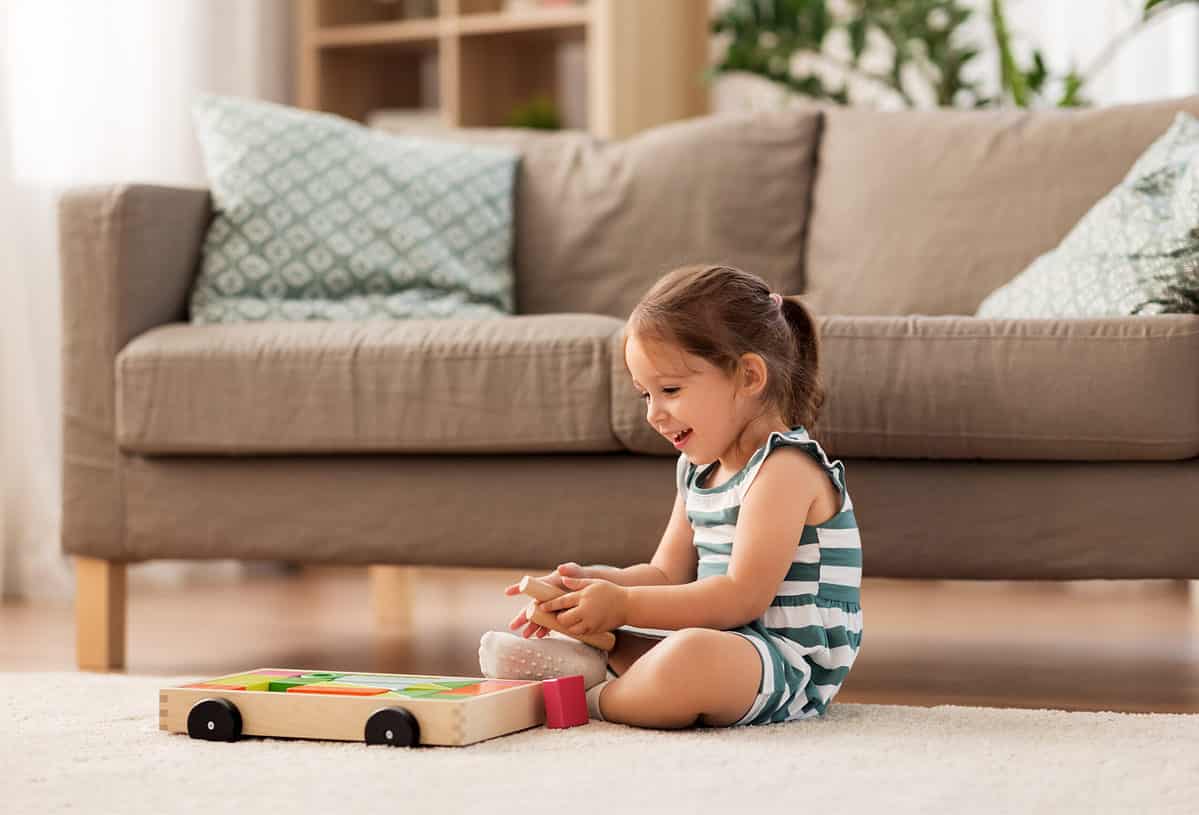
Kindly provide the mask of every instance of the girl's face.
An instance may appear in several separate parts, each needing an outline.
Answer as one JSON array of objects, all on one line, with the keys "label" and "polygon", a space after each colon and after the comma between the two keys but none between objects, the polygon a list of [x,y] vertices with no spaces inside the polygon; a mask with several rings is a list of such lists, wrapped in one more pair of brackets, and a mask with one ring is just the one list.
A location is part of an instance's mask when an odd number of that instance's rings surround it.
[{"label": "girl's face", "polygon": [[707,361],[686,352],[676,346],[656,340],[633,335],[628,338],[625,347],[625,363],[633,378],[633,383],[645,402],[647,422],[696,464],[705,464],[720,458],[725,464],[738,456],[734,447],[743,429],[762,409],[756,397],[765,381],[756,381],[753,373],[738,381]]}]

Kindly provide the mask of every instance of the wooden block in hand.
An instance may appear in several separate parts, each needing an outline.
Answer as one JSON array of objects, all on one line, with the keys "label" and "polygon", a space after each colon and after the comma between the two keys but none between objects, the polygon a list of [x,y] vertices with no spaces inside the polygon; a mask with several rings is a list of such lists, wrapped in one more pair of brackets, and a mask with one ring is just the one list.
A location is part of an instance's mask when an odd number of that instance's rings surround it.
[{"label": "wooden block in hand", "polygon": [[545,602],[566,593],[549,583],[533,576],[526,575],[520,580],[519,587],[520,592],[529,596],[540,602]]},{"label": "wooden block in hand", "polygon": [[567,593],[536,577],[526,576],[520,581],[519,588],[521,592],[533,598],[526,612],[526,616],[530,621],[605,651],[611,651],[615,646],[615,636],[610,632],[577,636],[565,630],[559,625],[555,614],[536,611],[536,603],[550,600]]}]

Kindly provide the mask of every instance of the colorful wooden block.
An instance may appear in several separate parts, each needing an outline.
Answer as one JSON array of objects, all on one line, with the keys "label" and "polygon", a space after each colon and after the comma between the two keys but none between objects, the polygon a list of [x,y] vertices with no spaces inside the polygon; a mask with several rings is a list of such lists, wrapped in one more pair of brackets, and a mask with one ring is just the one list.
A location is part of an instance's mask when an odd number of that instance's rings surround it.
[{"label": "colorful wooden block", "polygon": [[293,687],[318,683],[328,681],[320,678],[306,678],[298,676],[290,676],[270,681],[267,690],[273,692],[285,692]]},{"label": "colorful wooden block", "polygon": [[230,686],[241,686],[247,690],[268,690],[269,683],[278,677],[269,674],[245,673],[237,675],[219,678],[211,681],[211,684]]},{"label": "colorful wooden block", "polygon": [[572,675],[542,681],[542,685],[546,714],[546,727],[551,728],[567,728],[588,723],[589,719],[582,675]]},{"label": "colorful wooden block", "polygon": [[443,695],[452,696],[458,695],[465,696],[474,696],[494,692],[515,686],[524,680],[495,680],[487,679],[467,684],[463,684],[451,690],[446,691]]},{"label": "colorful wooden block", "polygon": [[333,682],[318,682],[310,684],[297,685],[287,688],[287,693],[305,693],[356,696],[370,696],[388,693],[387,688],[346,685]]}]

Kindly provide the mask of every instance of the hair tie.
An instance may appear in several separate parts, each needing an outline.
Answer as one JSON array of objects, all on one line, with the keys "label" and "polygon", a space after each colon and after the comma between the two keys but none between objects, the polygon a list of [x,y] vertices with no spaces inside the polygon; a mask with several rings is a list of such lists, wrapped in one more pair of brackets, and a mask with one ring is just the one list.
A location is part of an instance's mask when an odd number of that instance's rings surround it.
[{"label": "hair tie", "polygon": [[769,296],[776,306],[781,309],[782,305],[782,295],[773,291]]}]

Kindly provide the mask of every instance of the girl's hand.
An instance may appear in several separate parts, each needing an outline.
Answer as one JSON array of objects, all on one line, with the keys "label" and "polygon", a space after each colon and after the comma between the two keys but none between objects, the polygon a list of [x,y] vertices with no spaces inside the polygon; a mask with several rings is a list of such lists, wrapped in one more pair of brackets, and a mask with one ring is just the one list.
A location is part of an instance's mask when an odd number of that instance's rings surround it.
[{"label": "girl's hand", "polygon": [[606,580],[565,577],[562,583],[573,592],[538,605],[541,610],[558,614],[558,622],[566,631],[575,636],[612,631],[627,622],[628,589]]},{"label": "girl's hand", "polygon": [[[540,579],[565,592],[570,590],[562,581],[567,577],[581,577],[585,576],[585,570],[579,564],[571,562],[561,564],[553,571]],[[509,624],[510,629],[524,628],[522,636],[526,638],[533,636],[542,638],[549,634],[549,629],[528,620],[523,609]],[[520,593],[519,582],[508,586],[503,593],[508,596],[513,596]]]}]

